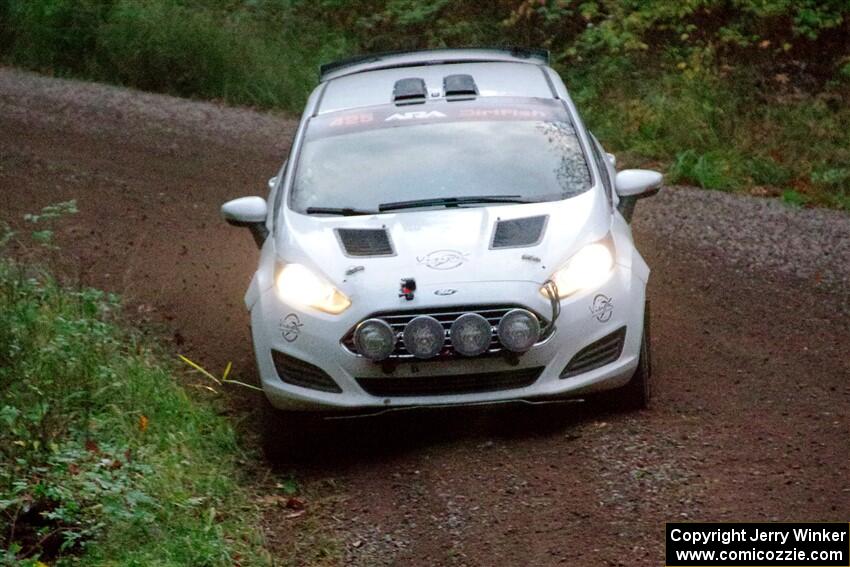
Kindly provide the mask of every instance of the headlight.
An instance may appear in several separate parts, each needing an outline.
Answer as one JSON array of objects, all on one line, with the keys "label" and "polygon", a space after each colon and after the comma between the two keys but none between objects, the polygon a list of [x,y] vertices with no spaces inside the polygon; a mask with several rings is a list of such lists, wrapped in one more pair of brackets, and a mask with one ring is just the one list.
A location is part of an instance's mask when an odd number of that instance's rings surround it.
[{"label": "headlight", "polygon": [[[598,242],[587,245],[578,252],[560,269],[553,274],[551,278],[558,287],[558,296],[562,299],[578,291],[597,287],[607,280],[614,265],[614,260],[611,250],[604,244]],[[541,288],[541,293],[546,294],[545,290]]]},{"label": "headlight", "polygon": [[301,264],[284,264],[278,273],[276,280],[277,293],[282,300],[308,306],[333,314],[341,313],[351,305],[350,300],[332,285]]}]

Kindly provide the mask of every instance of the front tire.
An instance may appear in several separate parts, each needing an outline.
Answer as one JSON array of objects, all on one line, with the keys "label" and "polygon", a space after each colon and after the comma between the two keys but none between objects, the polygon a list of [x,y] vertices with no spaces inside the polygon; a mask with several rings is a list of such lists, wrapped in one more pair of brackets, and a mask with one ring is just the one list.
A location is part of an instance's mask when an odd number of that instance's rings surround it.
[{"label": "front tire", "polygon": [[308,412],[289,412],[275,409],[263,394],[262,429],[262,447],[267,460],[272,463],[298,461],[303,458],[311,441],[316,433],[318,425],[318,418]]},{"label": "front tire", "polygon": [[649,407],[652,394],[652,385],[651,381],[652,373],[650,335],[650,304],[646,302],[645,307],[644,320],[638,365],[630,381],[625,385],[611,392],[611,400],[616,407],[623,410],[637,410]]}]

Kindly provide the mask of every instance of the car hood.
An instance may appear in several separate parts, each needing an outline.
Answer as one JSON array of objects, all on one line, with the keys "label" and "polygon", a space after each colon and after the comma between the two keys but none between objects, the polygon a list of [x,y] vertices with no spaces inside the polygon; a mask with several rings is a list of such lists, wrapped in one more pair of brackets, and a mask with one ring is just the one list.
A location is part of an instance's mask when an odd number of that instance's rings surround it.
[{"label": "car hood", "polygon": [[[601,191],[591,190],[572,198],[557,202],[404,211],[390,214],[344,217],[311,216],[285,211],[285,227],[276,234],[276,248],[282,261],[303,263],[322,274],[343,290],[359,286],[397,286],[401,278],[415,278],[418,285],[436,285],[452,283],[498,281],[529,281],[542,283],[564,262],[583,245],[601,239],[610,230],[611,214],[609,206]],[[531,245],[501,248],[491,248],[497,222],[541,216],[547,216],[540,241]],[[392,246],[391,255],[357,256],[347,254],[338,229],[385,229]]]}]

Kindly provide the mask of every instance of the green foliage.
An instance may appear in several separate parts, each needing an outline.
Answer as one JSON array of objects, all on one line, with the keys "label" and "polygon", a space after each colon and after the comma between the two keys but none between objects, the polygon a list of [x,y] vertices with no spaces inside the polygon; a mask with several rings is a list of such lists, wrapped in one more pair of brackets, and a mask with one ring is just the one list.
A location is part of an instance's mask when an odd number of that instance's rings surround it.
[{"label": "green foliage", "polygon": [[9,33],[5,43],[0,33],[0,45],[10,63],[60,74],[106,80],[143,89],[170,93],[182,96],[220,99],[233,103],[298,110],[315,82],[319,62],[345,51],[345,40],[312,23],[292,20],[290,10],[275,2],[251,2],[239,7],[230,2],[153,0],[46,0],[42,3],[23,0],[0,0],[6,3]]},{"label": "green foliage", "polygon": [[[154,347],[120,322],[118,298],[95,289],[66,289],[45,273],[0,256],[0,551],[0,564],[30,564],[36,560],[81,564],[147,565],[152,564],[220,565],[267,563],[253,527],[257,513],[240,486],[236,460],[244,457],[226,420],[218,416],[207,402],[191,398],[174,380],[174,369]],[[72,202],[46,208],[27,219],[41,224],[74,210]]]},{"label": "green foliage", "polygon": [[825,167],[813,172],[811,178],[813,182],[836,186],[848,186],[848,182],[850,182],[850,167]]},{"label": "green foliage", "polygon": [[184,96],[215,97],[224,92],[226,81],[238,70],[241,48],[236,42],[231,40],[229,30],[208,11],[191,9],[172,2],[152,2],[142,3],[131,0],[120,0],[114,7],[98,32],[98,62],[105,73],[121,82],[149,90],[171,92]]},{"label": "green foliage", "polygon": [[[45,248],[56,249],[53,243],[54,232],[51,227],[55,221],[67,215],[78,213],[75,200],[45,206],[39,214],[28,214],[24,215],[24,220],[34,225],[40,225],[30,233],[31,240],[35,243]],[[12,234],[8,234],[6,238],[11,238]],[[2,239],[0,239],[0,244],[3,244]]]},{"label": "green foliage", "polygon": [[[826,41],[847,32],[850,6],[842,0],[687,0],[677,2],[662,0],[589,0],[545,1],[526,0],[515,4],[507,20],[514,29],[524,29],[540,43],[550,45],[559,57],[575,62],[588,57],[607,57],[625,54],[638,61],[664,56],[671,64],[686,62],[693,56],[720,56],[724,62],[747,60],[752,63],[772,64],[778,56],[783,58],[799,43]],[[821,54],[828,59],[842,55],[839,51]]]},{"label": "green foliage", "polygon": [[571,69],[563,73],[574,97],[588,124],[611,152],[620,153],[622,166],[661,165],[669,172],[668,181],[729,190],[745,189],[756,186],[771,188],[767,193],[777,194],[790,187],[803,194],[813,203],[847,209],[843,196],[850,192],[850,176],[842,174],[850,157],[850,108],[838,102],[850,94],[845,87],[812,95],[772,99],[764,95],[756,101],[754,94],[760,92],[759,76],[741,72],[723,79],[707,69],[700,71],[631,71],[615,76],[586,69]]},{"label": "green foliage", "polygon": [[715,151],[702,154],[698,154],[693,150],[686,150],[678,155],[670,169],[669,174],[670,181],[674,183],[692,183],[706,189],[727,190],[736,188],[737,180],[733,171],[734,161],[727,155],[719,151]]},{"label": "green foliage", "polygon": [[788,184],[791,180],[791,174],[788,168],[778,163],[770,157],[756,156],[746,161],[745,166],[754,184],[760,186],[782,187]]},{"label": "green foliage", "polygon": [[71,201],[57,203],[45,206],[38,214],[24,214],[24,220],[33,224],[48,222],[57,220],[69,215],[79,213],[76,204],[76,200],[69,200]]},{"label": "green foliage", "polygon": [[14,36],[12,54],[15,61],[22,65],[59,71],[72,70],[84,72],[91,53],[95,50],[98,30],[112,4],[111,0],[46,0],[35,2],[24,2],[13,0],[6,0],[6,9]]},{"label": "green foliage", "polygon": [[792,189],[784,190],[781,196],[783,202],[795,208],[799,208],[805,205],[809,201],[806,197],[798,192]]}]

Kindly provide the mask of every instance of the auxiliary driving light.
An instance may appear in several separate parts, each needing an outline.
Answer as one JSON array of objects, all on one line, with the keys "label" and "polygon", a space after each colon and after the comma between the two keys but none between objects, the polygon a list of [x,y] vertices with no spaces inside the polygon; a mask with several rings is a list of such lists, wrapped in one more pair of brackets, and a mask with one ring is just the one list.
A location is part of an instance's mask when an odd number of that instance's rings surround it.
[{"label": "auxiliary driving light", "polygon": [[465,356],[476,356],[482,354],[488,349],[492,335],[492,328],[487,319],[476,313],[466,313],[457,318],[451,326],[451,341],[455,351]]},{"label": "auxiliary driving light", "polygon": [[519,353],[527,351],[539,340],[540,332],[540,325],[536,316],[527,310],[521,309],[513,309],[504,316],[499,323],[498,328],[498,336],[501,343],[508,350]]},{"label": "auxiliary driving light", "polygon": [[439,354],[444,345],[445,333],[443,327],[435,318],[428,316],[417,316],[407,324],[403,332],[403,339],[404,345],[408,352],[421,359],[431,358]]},{"label": "auxiliary driving light", "polygon": [[360,323],[356,328],[354,334],[354,343],[359,354],[373,361],[380,361],[385,359],[394,351],[396,340],[396,336],[391,326],[386,322],[380,319],[369,319]]}]

